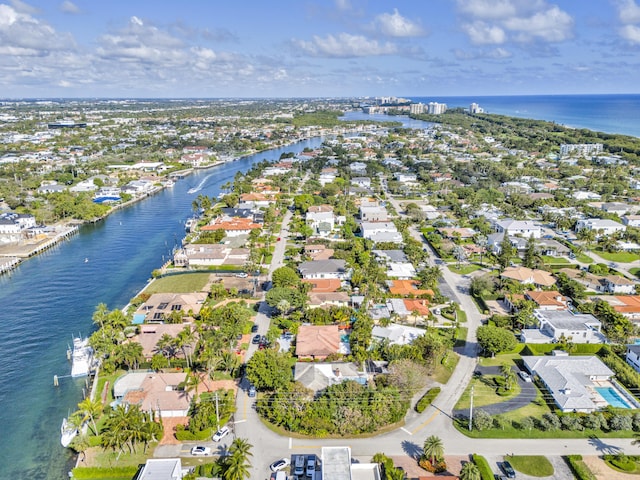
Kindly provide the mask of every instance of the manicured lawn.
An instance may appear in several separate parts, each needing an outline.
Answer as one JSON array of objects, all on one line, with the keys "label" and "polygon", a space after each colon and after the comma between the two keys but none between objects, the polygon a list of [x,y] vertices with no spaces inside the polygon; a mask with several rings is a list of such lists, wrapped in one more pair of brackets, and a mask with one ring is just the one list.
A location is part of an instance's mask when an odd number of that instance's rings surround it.
[{"label": "manicured lawn", "polygon": [[516,455],[512,456],[505,456],[505,460],[509,461],[515,470],[530,476],[539,477],[544,477],[553,475],[554,469],[552,465],[546,457],[537,455],[525,456]]},{"label": "manicured lawn", "polygon": [[455,368],[459,360],[459,356],[453,352],[449,352],[444,362],[439,364],[434,370],[432,374],[433,379],[437,382],[443,384],[447,383]]},{"label": "manicured lawn", "polygon": [[634,253],[626,252],[621,252],[611,253],[598,250],[594,250],[594,253],[607,260],[612,262],[629,263],[640,259],[640,255]]},{"label": "manicured lawn", "polygon": [[171,275],[155,279],[143,292],[149,294],[158,293],[188,293],[201,291],[208,282],[210,275],[209,273],[184,273],[186,274]]},{"label": "manicured lawn", "polygon": [[640,268],[632,268],[628,270],[630,271],[629,272],[637,277],[639,277],[640,279]]},{"label": "manicured lawn", "polygon": [[448,266],[449,270],[456,274],[465,275],[477,270],[481,268],[479,265],[473,264],[463,264],[458,268],[456,264]]},{"label": "manicured lawn", "polygon": [[110,450],[106,450],[101,447],[91,447],[92,455],[87,455],[94,460],[91,466],[95,467],[108,469],[118,467],[138,467],[138,465],[145,463],[147,458],[152,457],[153,450],[158,443],[154,443],[149,445],[145,453],[143,445],[138,445],[137,452],[129,453],[127,448],[125,448],[125,452],[121,454],[118,459],[119,452]]},{"label": "manicured lawn", "polygon": [[501,354],[494,357],[484,357],[480,358],[479,363],[482,366],[500,366],[506,363],[515,363],[515,360],[521,359],[521,355],[518,353],[510,353],[506,354]]},{"label": "manicured lawn", "polygon": [[576,260],[579,262],[589,264],[593,263],[594,261],[591,257],[583,253],[581,253],[576,255]]},{"label": "manicured lawn", "polygon": [[563,257],[543,256],[542,255],[542,259],[545,265],[556,266],[560,265],[564,266],[567,265],[571,265],[571,262],[567,259]]},{"label": "manicured lawn", "polygon": [[468,332],[468,328],[466,327],[458,327],[456,334],[455,346],[458,347],[464,347],[465,343],[466,343],[466,339]]},{"label": "manicured lawn", "polygon": [[470,408],[471,390],[472,385],[474,389],[473,399],[474,401],[474,407],[480,407],[503,402],[518,395],[521,390],[520,386],[516,382],[512,388],[508,395],[501,396],[496,393],[497,387],[493,380],[501,375],[484,375],[478,378],[473,378],[465,391],[456,405],[454,409],[466,409]]}]

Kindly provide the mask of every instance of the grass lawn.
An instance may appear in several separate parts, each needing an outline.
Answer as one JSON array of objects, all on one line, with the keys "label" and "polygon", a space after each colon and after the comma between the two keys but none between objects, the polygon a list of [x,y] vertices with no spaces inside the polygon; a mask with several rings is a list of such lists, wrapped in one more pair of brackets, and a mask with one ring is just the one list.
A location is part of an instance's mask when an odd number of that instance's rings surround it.
[{"label": "grass lawn", "polygon": [[594,261],[591,257],[583,253],[581,253],[576,255],[576,260],[579,262],[589,264],[593,263]]},{"label": "grass lawn", "polygon": [[521,359],[521,355],[518,353],[508,353],[504,354],[501,354],[494,357],[481,357],[479,360],[479,364],[482,366],[500,366],[506,363],[515,363],[515,361]]},{"label": "grass lawn", "polygon": [[158,293],[188,293],[201,291],[208,282],[210,275],[209,273],[184,273],[186,274],[172,275],[155,279],[143,292],[149,294]]},{"label": "grass lawn", "polygon": [[629,269],[629,272],[637,277],[640,277],[640,268],[631,268],[633,269]]},{"label": "grass lawn", "polygon": [[594,254],[595,253],[606,260],[614,262],[626,263],[630,263],[640,259],[640,255],[635,253],[627,252],[621,252],[611,253],[598,250],[594,250]]},{"label": "grass lawn", "polygon": [[458,269],[457,265],[450,265],[448,266],[449,270],[456,274],[465,275],[478,270],[481,268],[479,265],[473,264],[463,264]]},{"label": "grass lawn", "polygon": [[566,266],[571,265],[571,262],[567,259],[563,257],[546,256],[542,256],[542,259],[545,265],[549,265],[554,266],[561,265],[563,266],[568,265]]},{"label": "grass lawn", "polygon": [[464,347],[466,343],[466,339],[468,332],[468,328],[466,327],[458,327],[456,334],[455,345],[453,346],[458,347]]},{"label": "grass lawn", "polygon": [[459,360],[459,356],[452,352],[448,352],[447,356],[442,363],[437,366],[432,374],[433,380],[442,384],[446,384],[456,367]]},{"label": "grass lawn", "polygon": [[494,377],[502,377],[499,375],[484,375],[478,378],[473,378],[465,391],[456,405],[454,409],[468,409],[470,406],[470,392],[472,385],[474,389],[473,401],[474,399],[474,407],[480,407],[503,402],[516,396],[520,393],[521,388],[517,382],[514,385],[508,395],[501,396],[496,393],[497,387],[494,382]]},{"label": "grass lawn", "polygon": [[533,455],[529,456],[509,455],[504,458],[511,463],[514,469],[524,474],[536,477],[544,477],[553,475],[554,469],[552,465],[545,456]]},{"label": "grass lawn", "polygon": [[147,458],[152,457],[153,450],[158,443],[151,443],[145,452],[143,445],[138,445],[137,452],[131,453],[127,450],[118,457],[119,452],[110,450],[106,450],[101,447],[91,447],[92,454],[87,456],[92,458],[92,466],[95,467],[108,469],[118,467],[138,467],[138,465],[145,463]]}]

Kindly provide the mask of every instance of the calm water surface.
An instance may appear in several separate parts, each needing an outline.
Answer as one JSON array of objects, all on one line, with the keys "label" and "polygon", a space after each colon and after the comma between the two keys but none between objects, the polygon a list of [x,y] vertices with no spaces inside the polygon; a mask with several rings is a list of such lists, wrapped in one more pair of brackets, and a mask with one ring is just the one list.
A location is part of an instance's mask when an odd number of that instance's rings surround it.
[{"label": "calm water surface", "polygon": [[[74,334],[90,335],[93,330],[91,318],[96,305],[101,302],[106,303],[110,309],[123,307],[147,283],[151,271],[161,265],[184,235],[184,222],[192,214],[191,205],[198,193],[216,197],[222,184],[232,181],[237,171],[246,172],[253,163],[264,160],[277,160],[283,152],[297,152],[320,145],[322,139],[316,138],[288,147],[272,150],[196,173],[176,182],[175,186],[125,209],[116,212],[99,224],[82,227],[78,235],[39,256],[27,260],[10,275],[0,276],[0,426],[0,479],[66,479],[73,460],[69,452],[59,444],[60,423],[82,398],[83,379],[61,378],[59,388],[53,387],[53,375],[69,375],[70,367],[65,354]],[[189,194],[188,190],[199,185],[204,180],[201,191]]]}]

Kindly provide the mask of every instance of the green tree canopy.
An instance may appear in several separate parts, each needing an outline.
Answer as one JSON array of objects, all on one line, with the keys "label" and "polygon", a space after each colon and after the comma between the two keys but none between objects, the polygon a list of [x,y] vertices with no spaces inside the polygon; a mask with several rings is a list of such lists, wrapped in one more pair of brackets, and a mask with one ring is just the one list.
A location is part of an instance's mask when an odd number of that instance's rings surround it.
[{"label": "green tree canopy", "polygon": [[493,356],[497,353],[513,349],[516,345],[517,341],[513,333],[506,329],[489,325],[482,325],[477,330],[477,337],[479,346],[485,351],[489,353]]}]

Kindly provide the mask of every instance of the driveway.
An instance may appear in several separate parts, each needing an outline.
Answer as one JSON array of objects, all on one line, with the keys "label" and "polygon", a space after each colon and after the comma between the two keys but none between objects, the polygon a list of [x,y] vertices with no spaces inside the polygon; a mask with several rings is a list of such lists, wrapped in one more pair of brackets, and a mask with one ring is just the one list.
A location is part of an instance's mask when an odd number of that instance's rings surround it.
[{"label": "driveway", "polygon": [[[537,396],[537,389],[532,382],[526,382],[519,376],[517,376],[517,381],[521,389],[520,393],[516,396],[505,401],[483,406],[478,406],[476,410],[482,410],[491,415],[495,415],[512,411],[527,406]],[[479,366],[475,369],[483,375],[501,375],[500,367],[496,366],[485,367]],[[459,410],[453,410],[454,417],[463,416],[468,418],[469,412],[468,408]],[[518,369],[512,366],[512,370],[517,374]]]}]

